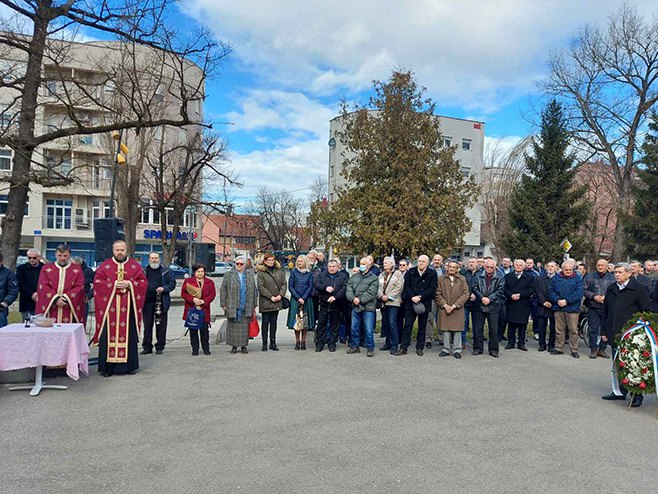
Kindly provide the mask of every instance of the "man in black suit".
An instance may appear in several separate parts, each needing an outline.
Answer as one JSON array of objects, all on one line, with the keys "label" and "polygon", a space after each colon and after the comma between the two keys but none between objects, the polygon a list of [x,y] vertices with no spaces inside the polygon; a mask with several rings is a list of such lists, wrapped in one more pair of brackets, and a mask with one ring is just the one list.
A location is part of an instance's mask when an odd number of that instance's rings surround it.
[{"label": "man in black suit", "polygon": [[[613,351],[613,366],[616,349],[616,340],[620,338],[623,328],[636,312],[650,311],[651,302],[649,290],[632,275],[632,266],[627,263],[620,263],[615,266],[614,273],[616,282],[607,289],[604,300],[603,321],[602,319],[603,334],[602,339],[610,344]],[[626,400],[627,391],[620,383],[621,396],[611,393],[601,398],[605,400]],[[643,401],[643,395],[637,395],[632,398],[631,407],[639,407]]]},{"label": "man in black suit", "polygon": [[[418,331],[416,341],[416,352],[418,356],[422,356],[425,345],[427,321],[431,311],[431,304],[436,291],[438,278],[436,271],[428,269],[429,259],[427,255],[421,255],[418,259],[417,266],[409,269],[406,275],[402,296],[405,314],[404,325],[400,348],[395,355],[406,355],[411,342],[411,335],[416,317],[418,317]],[[413,308],[415,304],[419,304],[417,308]]]},{"label": "man in black suit", "polygon": [[508,343],[505,349],[513,349],[518,340],[518,350],[527,351],[526,342],[526,333],[528,321],[531,314],[531,298],[536,294],[536,274],[526,271],[526,261],[517,258],[514,262],[514,271],[505,276],[504,289],[504,293],[507,300],[506,313],[508,328]]}]

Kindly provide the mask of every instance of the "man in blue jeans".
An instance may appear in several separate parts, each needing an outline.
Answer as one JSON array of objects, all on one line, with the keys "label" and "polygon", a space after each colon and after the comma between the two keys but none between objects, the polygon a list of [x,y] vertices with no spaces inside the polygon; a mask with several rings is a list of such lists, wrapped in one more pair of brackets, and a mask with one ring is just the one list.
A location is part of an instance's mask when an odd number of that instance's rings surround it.
[{"label": "man in blue jeans", "polygon": [[352,308],[350,347],[347,351],[348,354],[360,353],[359,342],[359,328],[364,325],[365,331],[367,354],[368,358],[374,356],[374,331],[376,315],[376,301],[379,285],[378,277],[370,270],[371,264],[368,259],[365,257],[360,260],[359,271],[350,278],[347,287],[346,296],[347,300],[351,302]]},{"label": "man in blue jeans", "polygon": [[8,308],[16,299],[18,295],[18,284],[15,274],[3,265],[3,257],[0,252],[0,328],[8,325]]}]

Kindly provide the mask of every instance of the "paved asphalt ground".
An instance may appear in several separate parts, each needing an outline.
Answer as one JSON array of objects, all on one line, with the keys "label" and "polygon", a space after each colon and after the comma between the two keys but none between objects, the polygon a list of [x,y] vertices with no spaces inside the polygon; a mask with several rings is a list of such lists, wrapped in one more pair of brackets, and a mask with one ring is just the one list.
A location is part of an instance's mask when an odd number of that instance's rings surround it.
[{"label": "paved asphalt ground", "polygon": [[[600,397],[609,391],[609,361],[539,354],[533,341],[528,352],[501,350],[501,359],[466,354],[462,360],[439,358],[435,348],[419,356],[392,357],[386,353],[347,355],[342,345],[336,353],[294,352],[294,339],[280,316],[280,352],[260,352],[260,339],[251,342],[249,355],[231,355],[224,344],[212,346],[212,356],[192,357],[187,337],[170,343],[164,355],[140,357],[140,372],[133,376],[100,377],[95,369],[77,383],[61,377],[50,382],[69,382],[68,391],[45,390],[37,397],[0,387],[1,439],[0,492],[7,493],[295,493],[586,492],[656,492],[658,488],[658,424],[655,397],[649,397],[641,408],[629,410],[620,402],[603,402]],[[172,308],[170,337],[181,336],[180,308]]]}]

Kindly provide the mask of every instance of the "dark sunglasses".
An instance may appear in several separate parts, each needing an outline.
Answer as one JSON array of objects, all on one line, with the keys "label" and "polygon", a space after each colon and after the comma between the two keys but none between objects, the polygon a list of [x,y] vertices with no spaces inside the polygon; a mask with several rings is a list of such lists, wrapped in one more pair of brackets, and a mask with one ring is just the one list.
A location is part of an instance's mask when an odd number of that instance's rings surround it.
[{"label": "dark sunglasses", "polygon": [[32,257],[28,256],[28,259],[31,260],[36,260],[39,258],[37,257]]}]

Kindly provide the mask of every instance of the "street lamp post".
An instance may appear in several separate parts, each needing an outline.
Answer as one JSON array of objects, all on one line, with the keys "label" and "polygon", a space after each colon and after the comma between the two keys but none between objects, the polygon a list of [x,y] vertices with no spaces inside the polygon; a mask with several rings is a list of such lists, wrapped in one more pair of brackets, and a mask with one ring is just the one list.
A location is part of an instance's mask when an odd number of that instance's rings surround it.
[{"label": "street lamp post", "polygon": [[116,180],[119,161],[119,156],[121,156],[122,146],[122,141],[123,129],[117,132],[116,131],[112,133],[112,138],[117,141],[117,148],[113,163],[113,168],[111,184],[109,211],[109,217],[115,217],[115,198]]}]

